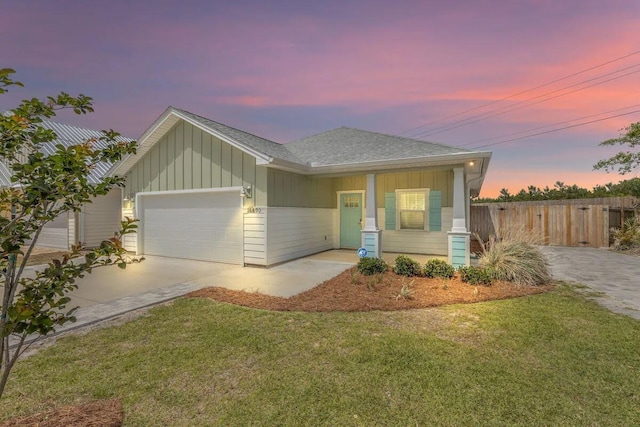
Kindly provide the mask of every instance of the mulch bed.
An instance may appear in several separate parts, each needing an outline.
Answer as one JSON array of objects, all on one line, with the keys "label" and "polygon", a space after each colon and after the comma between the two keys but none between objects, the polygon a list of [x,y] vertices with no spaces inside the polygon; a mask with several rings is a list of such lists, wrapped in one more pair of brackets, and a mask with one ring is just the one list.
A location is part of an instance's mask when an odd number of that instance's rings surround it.
[{"label": "mulch bed", "polygon": [[[473,286],[463,282],[457,276],[450,280],[415,277],[410,278],[397,275],[390,271],[378,276],[364,276],[358,273],[354,267],[327,281],[307,291],[288,298],[275,297],[262,294],[231,290],[218,287],[205,288],[188,294],[187,297],[201,297],[238,305],[254,308],[278,311],[329,312],[333,311],[352,312],[370,311],[374,310],[387,311],[423,308],[452,304],[476,302],[512,298],[544,292],[550,289],[551,285],[529,287],[517,286],[507,282],[496,282],[490,286]],[[403,286],[408,286],[412,290],[410,298],[403,298],[400,294]]]},{"label": "mulch bed", "polygon": [[1,424],[0,427],[113,427],[120,427],[123,422],[123,413],[121,404],[118,399],[111,399],[107,400],[100,400],[78,405],[71,405],[32,415],[12,419]]}]

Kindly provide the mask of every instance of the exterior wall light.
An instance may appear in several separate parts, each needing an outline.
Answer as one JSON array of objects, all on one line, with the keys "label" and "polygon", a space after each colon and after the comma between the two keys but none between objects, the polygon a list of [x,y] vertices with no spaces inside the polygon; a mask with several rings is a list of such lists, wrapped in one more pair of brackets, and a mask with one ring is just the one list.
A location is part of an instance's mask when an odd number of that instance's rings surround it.
[{"label": "exterior wall light", "polygon": [[240,196],[243,198],[251,198],[252,196],[252,189],[251,185],[246,186],[248,187],[243,187],[240,192]]}]

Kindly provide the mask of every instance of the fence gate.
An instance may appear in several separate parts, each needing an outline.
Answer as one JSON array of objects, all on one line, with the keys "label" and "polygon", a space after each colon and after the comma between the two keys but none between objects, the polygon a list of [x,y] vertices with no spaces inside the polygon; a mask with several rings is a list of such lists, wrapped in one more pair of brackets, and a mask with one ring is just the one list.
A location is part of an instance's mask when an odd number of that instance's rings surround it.
[{"label": "fence gate", "polygon": [[490,236],[499,236],[511,232],[528,231],[543,245],[605,247],[609,246],[609,208],[601,205],[548,205],[506,203],[494,204],[471,205],[470,230],[477,234],[486,242]]}]

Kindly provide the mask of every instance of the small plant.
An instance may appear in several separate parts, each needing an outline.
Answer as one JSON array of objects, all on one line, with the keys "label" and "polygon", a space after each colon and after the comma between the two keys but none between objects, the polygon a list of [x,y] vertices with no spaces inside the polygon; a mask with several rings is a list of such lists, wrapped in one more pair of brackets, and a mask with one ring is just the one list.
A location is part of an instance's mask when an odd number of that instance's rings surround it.
[{"label": "small plant", "polygon": [[396,300],[400,300],[401,299],[406,300],[410,300],[414,298],[414,292],[412,287],[413,287],[414,282],[413,280],[408,284],[404,284],[404,280],[402,286],[399,293],[396,296]]},{"label": "small plant", "polygon": [[367,290],[371,291],[375,291],[376,290],[377,278],[374,276],[368,276],[366,280]]},{"label": "small plant", "polygon": [[458,268],[458,273],[462,281],[471,285],[480,285],[491,286],[493,279],[493,272],[489,269],[472,266],[462,266]]},{"label": "small plant", "polygon": [[449,283],[449,281],[444,281],[443,279],[442,289],[444,290],[448,290],[450,288]]},{"label": "small plant", "polygon": [[628,219],[623,223],[621,228],[613,230],[613,235],[614,241],[613,248],[616,250],[628,250],[638,248],[640,248],[640,216],[636,216]]},{"label": "small plant", "polygon": [[352,269],[351,272],[351,284],[356,285],[360,283],[360,275],[361,275],[357,269]]},{"label": "small plant", "polygon": [[386,272],[389,268],[385,261],[380,258],[361,258],[357,265],[357,271],[366,276],[370,276],[375,274],[382,273]]},{"label": "small plant", "polygon": [[393,268],[394,273],[404,276],[410,277],[417,276],[421,275],[421,271],[420,264],[414,260],[405,255],[398,255],[395,260],[395,264]]},{"label": "small plant", "polygon": [[450,279],[455,275],[455,271],[454,267],[443,260],[439,259],[430,259],[425,265],[423,273],[426,277],[435,278],[445,278]]}]

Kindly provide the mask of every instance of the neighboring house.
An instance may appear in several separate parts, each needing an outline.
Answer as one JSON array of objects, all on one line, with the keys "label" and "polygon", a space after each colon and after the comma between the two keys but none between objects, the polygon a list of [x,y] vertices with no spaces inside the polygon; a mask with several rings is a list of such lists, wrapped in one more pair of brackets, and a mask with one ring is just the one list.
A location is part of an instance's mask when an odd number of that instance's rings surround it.
[{"label": "neighboring house", "polygon": [[[122,200],[122,189],[118,186],[106,195],[95,198],[92,202],[84,205],[80,212],[73,212],[63,215],[48,223],[43,229],[37,242],[37,246],[42,246],[67,249],[81,241],[87,247],[98,246],[103,240],[113,237],[114,233],[120,229]],[[86,129],[47,120],[38,125],[56,132],[57,140],[41,145],[41,151],[47,154],[53,154],[58,143],[66,147],[86,141],[86,140],[103,136],[101,131]],[[88,177],[89,182],[94,184],[99,182],[113,165],[105,162],[100,162]],[[5,164],[0,162],[0,186],[6,187],[13,185],[10,181],[11,173]],[[96,146],[101,148],[105,146],[105,142],[95,141]],[[121,137],[117,138],[124,141],[131,141],[131,139]]]},{"label": "neighboring house", "polygon": [[140,138],[138,151],[114,166],[109,174],[127,176],[122,214],[140,219],[137,235],[129,236],[125,246],[139,254],[167,256],[238,264],[271,265],[329,249],[366,247],[370,256],[379,256],[381,251],[446,255],[454,265],[469,264],[469,198],[479,192],[491,157],[491,152],[476,152],[439,144],[343,127],[283,145],[170,106]]}]

